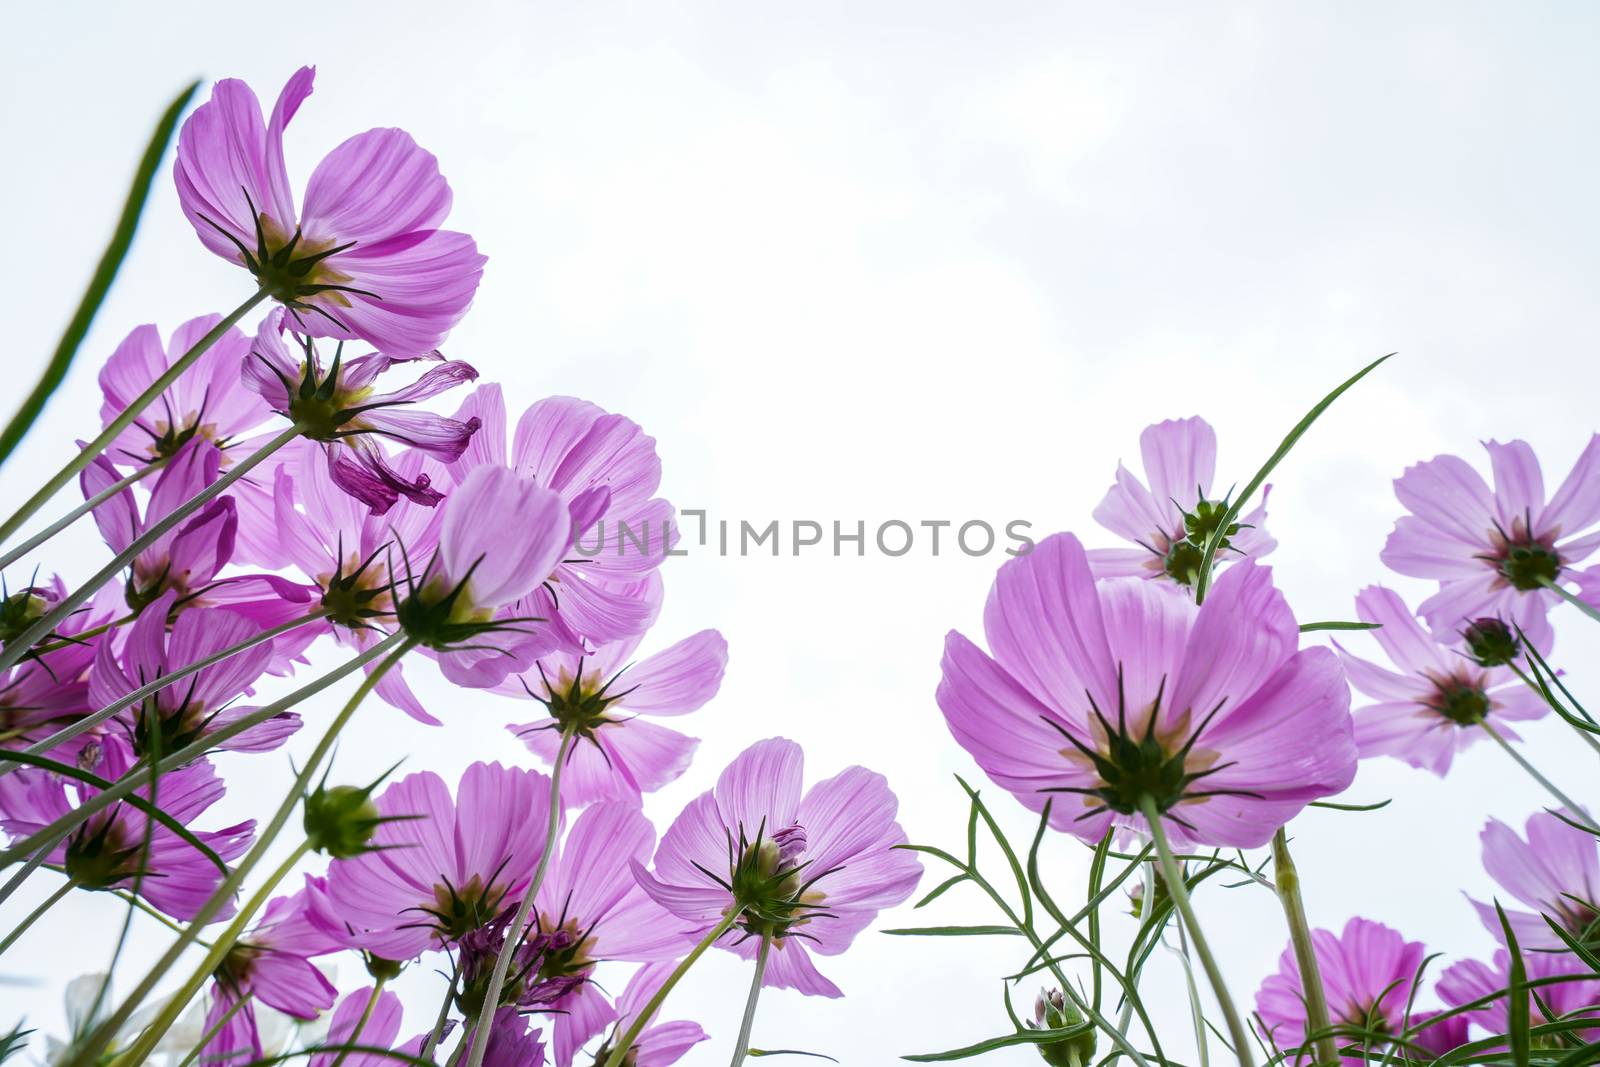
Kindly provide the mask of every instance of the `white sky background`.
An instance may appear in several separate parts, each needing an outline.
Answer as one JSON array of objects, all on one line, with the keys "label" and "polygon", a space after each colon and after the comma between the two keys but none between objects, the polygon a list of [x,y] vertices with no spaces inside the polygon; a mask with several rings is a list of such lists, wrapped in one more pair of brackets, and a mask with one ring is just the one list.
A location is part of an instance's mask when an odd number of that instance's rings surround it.
[{"label": "white sky background", "polygon": [[[1348,618],[1361,585],[1392,580],[1415,603],[1423,586],[1386,577],[1376,555],[1398,510],[1388,483],[1408,463],[1493,436],[1531,440],[1553,488],[1594,426],[1595,224],[1596,13],[1585,5],[948,5],[480,5],[457,2],[284,10],[175,4],[159,19],[134,7],[15,7],[0,52],[7,345],[0,362],[19,397],[53,345],[103,245],[139,151],[163,105],[189,76],[245,76],[268,104],[299,62],[319,64],[317,91],[291,126],[288,155],[297,182],[341,138],[374,125],[402,125],[438,156],[457,196],[450,225],[473,233],[491,260],[475,307],[446,348],[505,386],[516,410],[547,393],[575,393],[633,417],[658,439],[670,499],[730,520],[1022,519],[1110,544],[1089,515],[1146,423],[1200,412],[1220,429],[1222,482],[1244,482],[1308,405],[1375,355],[1401,354],[1330,412],[1274,478],[1275,572],[1301,619]],[[913,839],[956,846],[964,809],[951,773],[975,774],[932,701],[944,631],[976,632],[997,557],[918,552],[904,558],[686,558],[669,564],[667,605],[651,648],[710,625],[729,637],[732,661],[721,697],[682,726],[705,739],[690,774],[648,804],[660,827],[750,741],[782,732],[806,745],[813,779],[859,761],[889,774]],[[1517,824],[1546,799],[1487,744],[1461,760],[1445,783],[1395,763],[1364,764],[1351,798],[1396,801],[1379,815],[1313,814],[1294,824],[1313,922],[1335,927],[1360,912],[1458,958],[1491,947],[1459,888],[1486,896],[1476,835],[1490,812]],[[868,932],[847,956],[821,965],[848,993],[837,1003],[768,992],[755,1031],[757,1046],[817,1049],[859,1066],[1005,1033],[997,978],[1020,960],[1009,943],[894,940]],[[233,307],[249,279],[203,250],[180,214],[164,170],[134,250],[68,382],[0,480],[14,503],[94,425],[97,365],[130,327]],[[527,716],[526,704],[429,689],[447,728],[430,730],[374,702],[342,741],[336,777],[353,782],[401,757],[453,779],[473,759],[530,760],[500,725]],[[109,898],[84,897],[11,950],[0,971],[43,981],[0,989],[0,1018],[60,1030],[60,983],[103,964],[122,912]],[[1199,907],[1240,999],[1249,1000],[1287,938],[1275,902],[1261,891],[1205,889]],[[697,970],[666,1016],[699,1018],[715,1038],[684,1062],[714,1064],[728,1057],[748,974],[724,953]],[[231,815],[268,813],[288,779],[288,755],[224,758]],[[1540,767],[1580,791],[1594,766],[1555,722],[1527,729]],[[1152,963],[1150,992],[1177,1055],[1190,1043],[1174,961]],[[1589,694],[1600,632],[1564,614],[1557,656]],[[49,563],[79,576],[105,558],[86,523]],[[1060,896],[1081,895],[1084,850],[1052,840]],[[423,1028],[442,981],[413,969],[407,1034]],[[129,962],[147,961],[164,941],[159,927],[137,925]],[[993,805],[1024,840],[1032,821],[992,787]],[[290,752],[304,752],[336,702],[319,704]],[[974,897],[942,921],[992,921]],[[51,887],[46,875],[8,910],[16,916]],[[1022,1048],[988,1062],[1038,1062]],[[364,983],[347,963],[341,990]]]}]

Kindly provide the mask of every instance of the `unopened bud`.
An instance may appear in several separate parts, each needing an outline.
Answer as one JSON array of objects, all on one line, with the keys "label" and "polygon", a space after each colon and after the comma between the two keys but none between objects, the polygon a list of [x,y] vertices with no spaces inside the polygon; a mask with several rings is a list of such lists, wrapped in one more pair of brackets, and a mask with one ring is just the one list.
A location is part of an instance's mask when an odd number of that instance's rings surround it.
[{"label": "unopened bud", "polygon": [[1502,666],[1516,662],[1520,652],[1520,642],[1515,632],[1500,619],[1493,616],[1471,620],[1462,634],[1471,658],[1480,665],[1486,667]]},{"label": "unopened bud", "polygon": [[[1075,1004],[1067,999],[1059,988],[1040,992],[1035,1004],[1033,1029],[1056,1030],[1081,1026],[1085,1020]],[[1037,1045],[1041,1058],[1052,1067],[1080,1067],[1091,1062],[1096,1044],[1093,1029],[1085,1028],[1083,1034]]]},{"label": "unopened bud", "polygon": [[337,859],[349,858],[370,850],[369,843],[379,825],[384,821],[370,798],[370,788],[337,786],[330,789],[318,786],[305,800],[304,827],[310,847]]}]

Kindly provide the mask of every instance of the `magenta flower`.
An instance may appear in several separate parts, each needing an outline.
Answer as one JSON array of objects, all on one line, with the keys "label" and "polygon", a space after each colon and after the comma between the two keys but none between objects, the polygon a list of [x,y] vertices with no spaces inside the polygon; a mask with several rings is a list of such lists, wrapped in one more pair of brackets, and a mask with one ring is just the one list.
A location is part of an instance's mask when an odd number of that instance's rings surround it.
[{"label": "magenta flower", "polygon": [[[1540,979],[1569,978],[1574,980],[1542,983],[1529,990],[1528,1004],[1531,1025],[1538,1026],[1572,1017],[1596,1019],[1596,1027],[1571,1031],[1569,1037],[1589,1043],[1600,1037],[1600,981],[1593,978],[1593,971],[1572,954],[1523,950],[1521,957],[1527,979],[1537,983]],[[1491,965],[1477,960],[1462,960],[1445,969],[1435,986],[1440,997],[1449,1007],[1460,1007],[1483,998],[1498,996],[1490,1003],[1464,1013],[1472,1023],[1484,1031],[1484,1036],[1509,1034],[1510,1022],[1507,992],[1511,984],[1509,952],[1503,948],[1496,951]],[[1542,1038],[1535,1034],[1534,1041],[1537,1045]]]},{"label": "magenta flower", "polygon": [[[90,713],[87,676],[96,654],[96,644],[76,636],[111,618],[99,618],[93,607],[69,616],[55,632],[66,640],[55,642],[59,647],[40,653],[32,653],[10,669],[0,670],[0,748],[23,748]],[[26,630],[65,597],[66,588],[59,578],[53,578],[47,586],[29,586],[14,593],[5,592],[0,604],[0,648]],[[64,759],[77,750],[68,747],[57,754]]]},{"label": "magenta flower", "polygon": [[[398,1035],[403,1019],[403,1006],[399,997],[389,989],[380,992],[364,1025],[360,1021],[373,994],[370,986],[342,997],[335,1009],[323,1045],[331,1047],[353,1044],[374,1048],[390,1047]],[[309,1059],[309,1067],[392,1067],[401,1061],[378,1052],[320,1052]],[[412,1042],[397,1050],[406,1055],[417,1056],[424,1038]],[[355,1036],[359,1024],[360,1036]]]},{"label": "magenta flower", "polygon": [[1058,534],[1000,568],[985,610],[985,630],[992,656],[955,631],[948,634],[937,700],[955,737],[992,779],[1036,812],[1051,798],[1051,825],[1093,842],[1111,825],[1144,827],[1139,805],[1149,796],[1184,843],[1257,848],[1312,800],[1341,792],[1355,776],[1356,758],[1348,710],[1349,694],[1337,658],[1326,648],[1298,649],[1298,626],[1266,567],[1247,562],[1225,570],[1202,606],[1160,584],[1123,578],[1094,583],[1083,548],[1071,534]]},{"label": "magenta flower", "polygon": [[[530,1028],[529,1020],[514,1007],[502,1007],[496,1013],[490,1028],[487,1046],[483,1060],[484,1067],[543,1067],[545,1060],[545,1049],[541,1030]],[[476,1038],[474,1033],[463,1043],[463,1052],[459,1062],[466,1063]]]},{"label": "magenta flower", "polygon": [[[1215,471],[1216,441],[1214,429],[1200,417],[1165,421],[1145,428],[1139,440],[1148,487],[1119,463],[1115,482],[1093,514],[1098,523],[1139,547],[1132,549],[1098,549],[1087,553],[1096,577],[1167,578],[1183,586],[1192,586],[1197,576],[1206,540],[1213,534],[1228,506],[1227,500],[1210,498]],[[1269,485],[1263,492],[1263,503],[1232,525],[1218,546],[1217,565],[1244,558],[1259,558],[1271,552],[1277,544],[1262,528]]]},{"label": "magenta flower", "polygon": [[[1552,813],[1538,812],[1527,819],[1524,838],[1499,820],[1489,819],[1481,833],[1483,866],[1505,891],[1533,911],[1504,910],[1520,946],[1537,949],[1562,949],[1566,945],[1542,916],[1549,916],[1577,940],[1584,941],[1595,921],[1600,918],[1600,846],[1593,835],[1574,827]],[[1493,905],[1472,901],[1484,924],[1495,937],[1503,939],[1503,928]]]},{"label": "magenta flower", "polygon": [[[224,874],[213,861],[167,827],[130,805],[117,805],[94,814],[51,850],[46,862],[61,868],[83,889],[132,889],[137,881],[139,894],[152,906],[179,920],[191,920],[223,880]],[[195,829],[194,823],[225,794],[225,786],[209,763],[202,760],[159,776],[156,805],[187,828],[225,863],[239,858],[248,849],[255,821],[251,820],[213,831]],[[40,830],[98,791],[94,786],[24,767],[0,778],[0,827],[17,840]],[[113,734],[81,752],[79,764],[113,782],[135,767],[132,747]],[[149,785],[140,785],[134,792],[149,801]],[[229,904],[214,919],[226,918],[233,911]]]},{"label": "magenta flower", "polygon": [[547,823],[549,780],[539,773],[479,762],[464,771],[455,801],[441,777],[430,772],[414,773],[392,784],[375,800],[383,819],[371,841],[376,850],[331,863],[324,891],[313,895],[313,914],[317,923],[347,944],[388,960],[408,960],[430,949],[438,949],[486,925],[517,904],[526,889],[543,847],[543,835],[529,830]]},{"label": "magenta flower", "polygon": [[553,397],[535,403],[523,413],[506,447],[506,408],[498,385],[479,386],[455,415],[461,421],[481,420],[484,429],[449,472],[460,483],[480,464],[506,466],[558,494],[571,514],[571,550],[518,610],[522,615],[545,619],[551,645],[579,655],[597,646],[642,634],[654,617],[656,605],[648,596],[647,578],[657,570],[672,542],[672,506],[655,494],[662,469],[653,441],[631,420],[570,397]]},{"label": "magenta flower", "polygon": [[[369,354],[344,361],[341,351],[325,366],[310,338],[293,338],[300,351],[293,354],[282,339],[289,319],[277,309],[266,316],[243,366],[243,380],[274,409],[298,425],[305,437],[325,443],[329,476],[341,489],[369,506],[376,515],[389,510],[401,496],[429,507],[443,499],[427,474],[407,479],[390,462],[375,438],[386,438],[425,453],[444,463],[454,463],[461,455],[480,424],[474,419],[456,420],[410,406],[477,378],[476,369],[463,361],[444,361],[438,354],[400,359],[386,354]],[[375,392],[378,380],[395,365],[427,360],[437,363],[409,385],[383,393]]]},{"label": "magenta flower", "polygon": [[215,1035],[203,1047],[202,1058],[205,1062],[243,1064],[262,1059],[263,1051],[256,1019],[256,1003],[264,1004],[296,1019],[311,1020],[333,1005],[338,992],[310,959],[344,947],[309,920],[307,889],[288,896],[269,901],[259,922],[227,953],[213,978],[204,1030]]},{"label": "magenta flower", "polygon": [[531,624],[541,620],[521,613],[516,606],[549,577],[570,546],[569,510],[555,493],[505,467],[483,466],[474,469],[452,496],[442,517],[437,550],[421,576],[409,579],[410,592],[397,611],[400,624],[409,635],[436,654],[445,677],[459,685],[484,688],[497,685],[510,674],[529,669],[541,640]]},{"label": "magenta flower", "polygon": [[[1520,628],[1537,649],[1548,650],[1554,637],[1546,613],[1561,599],[1543,583],[1562,584],[1580,577],[1574,567],[1600,547],[1600,532],[1590,531],[1600,519],[1600,435],[1593,436],[1571,472],[1547,505],[1539,462],[1526,442],[1487,442],[1496,485],[1492,493],[1478,472],[1460,457],[1445,454],[1409,468],[1394,484],[1397,497],[1410,513],[1398,520],[1380,556],[1386,565],[1401,574],[1439,580],[1439,591],[1419,606],[1434,633],[1454,632],[1478,617],[1497,617]],[[1581,588],[1578,594],[1600,605],[1591,588]]]},{"label": "magenta flower", "polygon": [[817,784],[802,796],[803,753],[797,743],[774,737],[752,745],[723,770],[714,789],[692,800],[664,835],[657,850],[653,874],[636,862],[631,866],[641,885],[658,903],[691,926],[686,935],[697,938],[713,929],[734,907],[744,908],[743,917],[718,943],[746,959],[753,959],[761,937],[771,938],[772,948],[763,985],[831,997],[842,996],[841,990],[816,970],[810,954],[840,955],[880,911],[903,902],[915,888],[923,869],[913,853],[896,848],[907,840],[895,817],[898,802],[882,776],[857,765]]},{"label": "magenta flower", "polygon": [[[179,615],[168,634],[167,621],[177,594],[170,590],[152,601],[129,629],[120,658],[111,641],[101,641],[89,682],[89,695],[96,707],[106,706],[150,682],[246,640],[259,632],[245,617],[224,609],[197,608]],[[121,713],[136,755],[170,754],[255,710],[234,702],[249,693],[274,656],[271,641],[233,655],[155,693]],[[300,716],[286,711],[225,741],[218,747],[240,751],[265,751],[279,746],[301,726]]]},{"label": "magenta flower", "polygon": [[[319,593],[319,604],[330,613],[325,627],[309,626],[293,631],[332,632],[335,638],[364,650],[383,636],[379,627],[392,622],[396,608],[392,591],[406,580],[405,558],[429,559],[437,543],[441,511],[407,501],[379,516],[324,477],[321,456],[304,452],[298,459],[279,468],[274,489],[274,527],[285,561],[308,579]],[[396,663],[381,677],[375,691],[384,700],[422,722],[437,726],[441,722],[426,710],[404,680],[403,663]],[[396,457],[395,469],[403,480],[418,480],[430,462],[423,453],[411,451]]]},{"label": "magenta flower", "polygon": [[[638,962],[665,959],[680,953],[688,942],[684,926],[647,895],[631,876],[630,865],[647,863],[655,844],[655,829],[638,809],[626,803],[604,803],[588,808],[576,819],[539,892],[529,936],[534,942],[560,934],[559,944],[545,947],[536,974],[525,979],[528,994],[521,1006],[552,1012],[554,1061],[560,1067],[570,1067],[575,1052],[616,1018],[617,1011],[591,977],[598,962],[616,960]],[[546,998],[538,987],[548,983],[560,983],[559,995]]]},{"label": "magenta flower", "polygon": [[484,262],[470,236],[440,229],[453,199],[435,159],[399,129],[374,129],[347,139],[324,158],[311,174],[300,211],[290,191],[282,144],[284,130],[312,89],[314,69],[306,66],[291,76],[266,124],[257,98],[244,82],[232,79],[216,82],[212,97],[187,119],[180,134],[174,173],[180,205],[206,247],[227,260],[246,266],[262,288],[294,313],[304,331],[315,336],[365,340],[390,356],[409,357],[430,352],[465,313],[478,286]]},{"label": "magenta flower", "polygon": [[587,657],[557,651],[541,658],[531,670],[507,680],[548,709],[546,718],[506,727],[547,763],[554,763],[563,728],[577,731],[562,778],[562,805],[580,808],[600,800],[632,800],[676,780],[687,768],[699,741],[649,721],[643,716],[675,716],[695,711],[715,695],[720,685],[727,659],[726,642],[716,630],[704,630],[630,666],[637,637],[605,645]]},{"label": "magenta flower", "polygon": [[[1331,1024],[1400,1034],[1405,1028],[1409,1006],[1427,952],[1422,943],[1406,941],[1395,929],[1361,918],[1351,918],[1339,935],[1321,928],[1312,932],[1313,947],[1323,981]],[[1292,945],[1281,954],[1278,973],[1265,979],[1256,996],[1257,1022],[1265,1039],[1281,1050],[1305,1049],[1307,1041],[1304,993]],[[1360,1055],[1344,1055],[1346,1064],[1361,1064],[1365,1059]],[[1310,1062],[1309,1049],[1289,1062]],[[1354,1040],[1346,1035],[1336,1039],[1341,1046]]]},{"label": "magenta flower", "polygon": [[1356,741],[1361,757],[1389,755],[1442,776],[1448,771],[1455,755],[1487,735],[1479,726],[1490,722],[1504,737],[1517,737],[1505,722],[1538,718],[1547,712],[1548,705],[1506,666],[1484,667],[1474,660],[1460,637],[1443,644],[1425,629],[1397,594],[1379,585],[1362,590],[1356,601],[1358,619],[1381,627],[1370,632],[1399,671],[1383,667],[1338,648],[1350,683],[1364,695],[1378,702],[1354,711]]},{"label": "magenta flower", "polygon": [[[125,586],[126,604],[140,611],[167,592],[176,593],[175,608],[184,610],[202,606],[227,607],[249,618],[258,628],[267,629],[306,612],[307,591],[271,574],[220,578],[220,571],[233,559],[239,514],[233,497],[225,494],[209,502],[194,515],[156,539],[135,557]],[[96,506],[92,515],[107,545],[119,554],[132,545],[148,528],[218,479],[222,453],[206,439],[192,439],[169,460],[157,477],[142,515],[131,486]],[[83,472],[79,479],[86,498],[96,495],[119,480],[114,467],[103,457],[97,457]]]},{"label": "magenta flower", "polygon": [[[633,1067],[669,1067],[680,1059],[695,1045],[707,1040],[708,1036],[699,1024],[691,1021],[673,1021],[658,1023],[652,1021],[647,1023],[630,1047],[628,1063]],[[677,966],[677,961],[665,960],[645,964],[636,971],[616,1003],[618,1017],[613,1028],[613,1036],[596,1052],[595,1063],[603,1063],[609,1054],[612,1041],[629,1027]]]}]

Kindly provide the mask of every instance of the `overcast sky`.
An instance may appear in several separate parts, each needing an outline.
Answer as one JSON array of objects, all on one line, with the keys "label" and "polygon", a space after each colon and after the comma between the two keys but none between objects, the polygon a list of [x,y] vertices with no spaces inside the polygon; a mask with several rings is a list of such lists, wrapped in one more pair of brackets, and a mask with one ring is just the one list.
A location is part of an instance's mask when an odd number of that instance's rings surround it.
[{"label": "overcast sky", "polygon": [[[269,102],[298,64],[318,64],[317,89],[289,131],[290,176],[302,182],[323,152],[356,130],[397,124],[436,154],[456,193],[451,226],[472,232],[490,260],[475,307],[446,348],[504,385],[515,410],[546,394],[576,394],[631,416],[657,438],[671,500],[733,522],[1025,521],[1109,545],[1089,515],[1146,423],[1200,413],[1219,427],[1221,483],[1245,482],[1303,410],[1360,365],[1390,350],[1400,356],[1339,403],[1274,477],[1275,574],[1301,619],[1350,617],[1355,590],[1381,579],[1419,600],[1423,586],[1385,575],[1376,555],[1398,511],[1389,483],[1408,463],[1449,450],[1480,460],[1480,439],[1524,437],[1538,448],[1553,486],[1595,427],[1597,15],[1590,4],[571,4],[457,2],[281,8],[24,5],[9,11],[0,53],[4,283],[11,333],[2,364],[18,396],[52,347],[103,244],[150,125],[187,78],[242,76]],[[667,606],[649,648],[715,625],[732,646],[723,694],[683,727],[705,739],[693,769],[647,805],[661,827],[747,743],[780,732],[805,744],[813,779],[860,761],[889,775],[914,840],[952,845],[964,829],[955,773],[978,774],[948,735],[932,698],[945,630],[975,632],[998,555],[976,559],[919,545],[906,556],[729,558],[701,551],[667,565]],[[1294,824],[1313,922],[1337,927],[1356,912],[1391,924],[1456,959],[1491,947],[1460,889],[1487,896],[1476,837],[1488,813],[1517,823],[1546,801],[1499,753],[1480,745],[1442,781],[1394,763],[1365,764],[1351,797],[1395,802],[1377,815],[1314,814]],[[848,994],[837,1003],[769,993],[755,1028],[757,1046],[814,1049],[863,1066],[1005,1033],[998,977],[1022,962],[1009,944],[901,941],[870,932],[824,969]],[[132,254],[68,381],[0,481],[15,502],[92,427],[98,364],[130,327],[229,309],[249,292],[249,278],[200,248],[163,173]],[[352,782],[402,756],[451,779],[473,759],[529,760],[502,728],[527,706],[430,690],[448,727],[431,731],[376,703],[364,710],[339,750],[338,772]],[[46,979],[0,999],[46,1031],[59,1031],[61,981],[103,965],[121,909],[88,897],[18,944],[0,966]],[[1198,901],[1239,999],[1248,1001],[1287,938],[1273,901],[1259,890],[1207,888]],[[693,975],[666,1015],[698,1017],[715,1037],[685,1063],[727,1059],[746,985],[745,967],[724,954]],[[275,804],[289,773],[285,753],[221,760],[239,815]],[[1526,730],[1539,766],[1575,790],[1595,780],[1591,760],[1547,721]],[[1587,693],[1600,631],[1563,614],[1557,653]],[[1157,956],[1150,988],[1179,1050],[1187,1029],[1173,960]],[[105,557],[85,527],[46,562],[80,576]],[[1082,848],[1063,838],[1049,845],[1063,897],[1082,894]],[[417,1031],[442,983],[417,967],[402,980]],[[149,959],[164,941],[155,925],[138,927],[129,964]],[[990,788],[1011,829],[1029,831],[1019,806]],[[946,920],[993,921],[971,897]],[[989,1062],[1038,1062],[1023,1048]]]}]

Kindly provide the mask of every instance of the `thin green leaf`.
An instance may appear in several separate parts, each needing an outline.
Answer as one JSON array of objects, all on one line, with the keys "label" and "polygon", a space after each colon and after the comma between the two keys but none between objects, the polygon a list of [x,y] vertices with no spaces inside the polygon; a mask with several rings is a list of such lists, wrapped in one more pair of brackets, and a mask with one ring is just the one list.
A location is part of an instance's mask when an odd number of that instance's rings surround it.
[{"label": "thin green leaf", "polygon": [[1532,645],[1517,627],[1517,633],[1525,651],[1538,665],[1567,699],[1577,713],[1593,723],[1593,719],[1565,686],[1561,679],[1559,674]]},{"label": "thin green leaf", "polygon": [[1092,1025],[1086,1022],[1072,1027],[1044,1030],[1030,1030],[994,1038],[967,1046],[938,1053],[907,1055],[901,1058],[913,1062],[941,1062],[969,1058],[1000,1049],[1019,1045],[1051,1043],[1080,1036],[1092,1030]]},{"label": "thin green leaf", "polygon": [[1020,894],[1023,907],[1022,926],[1032,928],[1033,904],[1032,893],[1021,863],[1012,847],[980,798],[978,791],[973,789],[958,775],[957,780],[970,797],[977,812],[981,817],[1007,861]]},{"label": "thin green leaf", "polygon": [[1320,621],[1322,622],[1304,623],[1299,625],[1299,632],[1304,633],[1324,631],[1357,631],[1381,629],[1383,624],[1376,623],[1341,621]]},{"label": "thin green leaf", "polygon": [[968,865],[962,862],[947,852],[934,846],[927,846],[907,843],[891,846],[896,849],[923,853],[934,856],[963,871],[969,870]]},{"label": "thin green leaf", "polygon": [[1508,996],[1509,1041],[1515,1067],[1529,1067],[1531,1048],[1529,999],[1527,985],[1527,975],[1515,934],[1501,905],[1495,900],[1495,908],[1504,936],[1510,962]]},{"label": "thin green leaf", "polygon": [[1390,353],[1371,363],[1348,379],[1317,403],[1291,430],[1273,454],[1232,502],[1208,540],[1203,553],[1195,588],[1196,602],[1202,601],[1209,586],[1213,562],[1221,540],[1242,511],[1243,506],[1264,483],[1276,467],[1326,409],[1345,392],[1395,354]]},{"label": "thin green leaf", "polygon": [[[217,854],[176,819],[141,796],[131,792],[120,800],[147,815],[177,835],[202,854],[224,873],[228,872],[227,866]],[[87,771],[43,757],[18,751],[7,751],[5,758],[14,762],[42,768],[105,790],[112,788],[115,783]]]},{"label": "thin green leaf", "polygon": [[930,892],[913,906],[914,910],[919,909],[930,903],[954,886],[969,879],[967,874],[963,873],[953,876]]},{"label": "thin green leaf", "polygon": [[1379,810],[1389,805],[1393,802],[1392,798],[1369,804],[1357,804],[1328,801],[1311,801],[1308,806],[1332,810],[1351,812],[1367,812]]},{"label": "thin green leaf", "polygon": [[129,249],[153,181],[180,117],[199,86],[198,81],[191,84],[173,100],[158,123],[141,159],[114,231],[85,292],[40,379],[0,435],[0,464],[5,461],[31,428],[52,394],[61,384],[99,308],[107,295]]},{"label": "thin green leaf", "polygon": [[992,925],[951,925],[949,926],[937,926],[885,929],[881,933],[896,936],[1023,936],[1021,931],[1012,926]]},{"label": "thin green leaf", "polygon": [[4,1062],[25,1048],[29,1037],[37,1031],[30,1029],[24,1030],[20,1021],[6,1034],[0,1038],[0,1064]]},{"label": "thin green leaf", "polygon": [[753,1048],[748,1048],[745,1054],[751,1057],[780,1056],[788,1055],[823,1059],[836,1063],[840,1062],[837,1058],[821,1053],[790,1049],[783,1049],[765,1050]]},{"label": "thin green leaf", "polygon": [[1575,955],[1577,956],[1597,974],[1600,974],[1600,958],[1584,944],[1574,937],[1559,923],[1547,915],[1540,914],[1547,924]]}]

